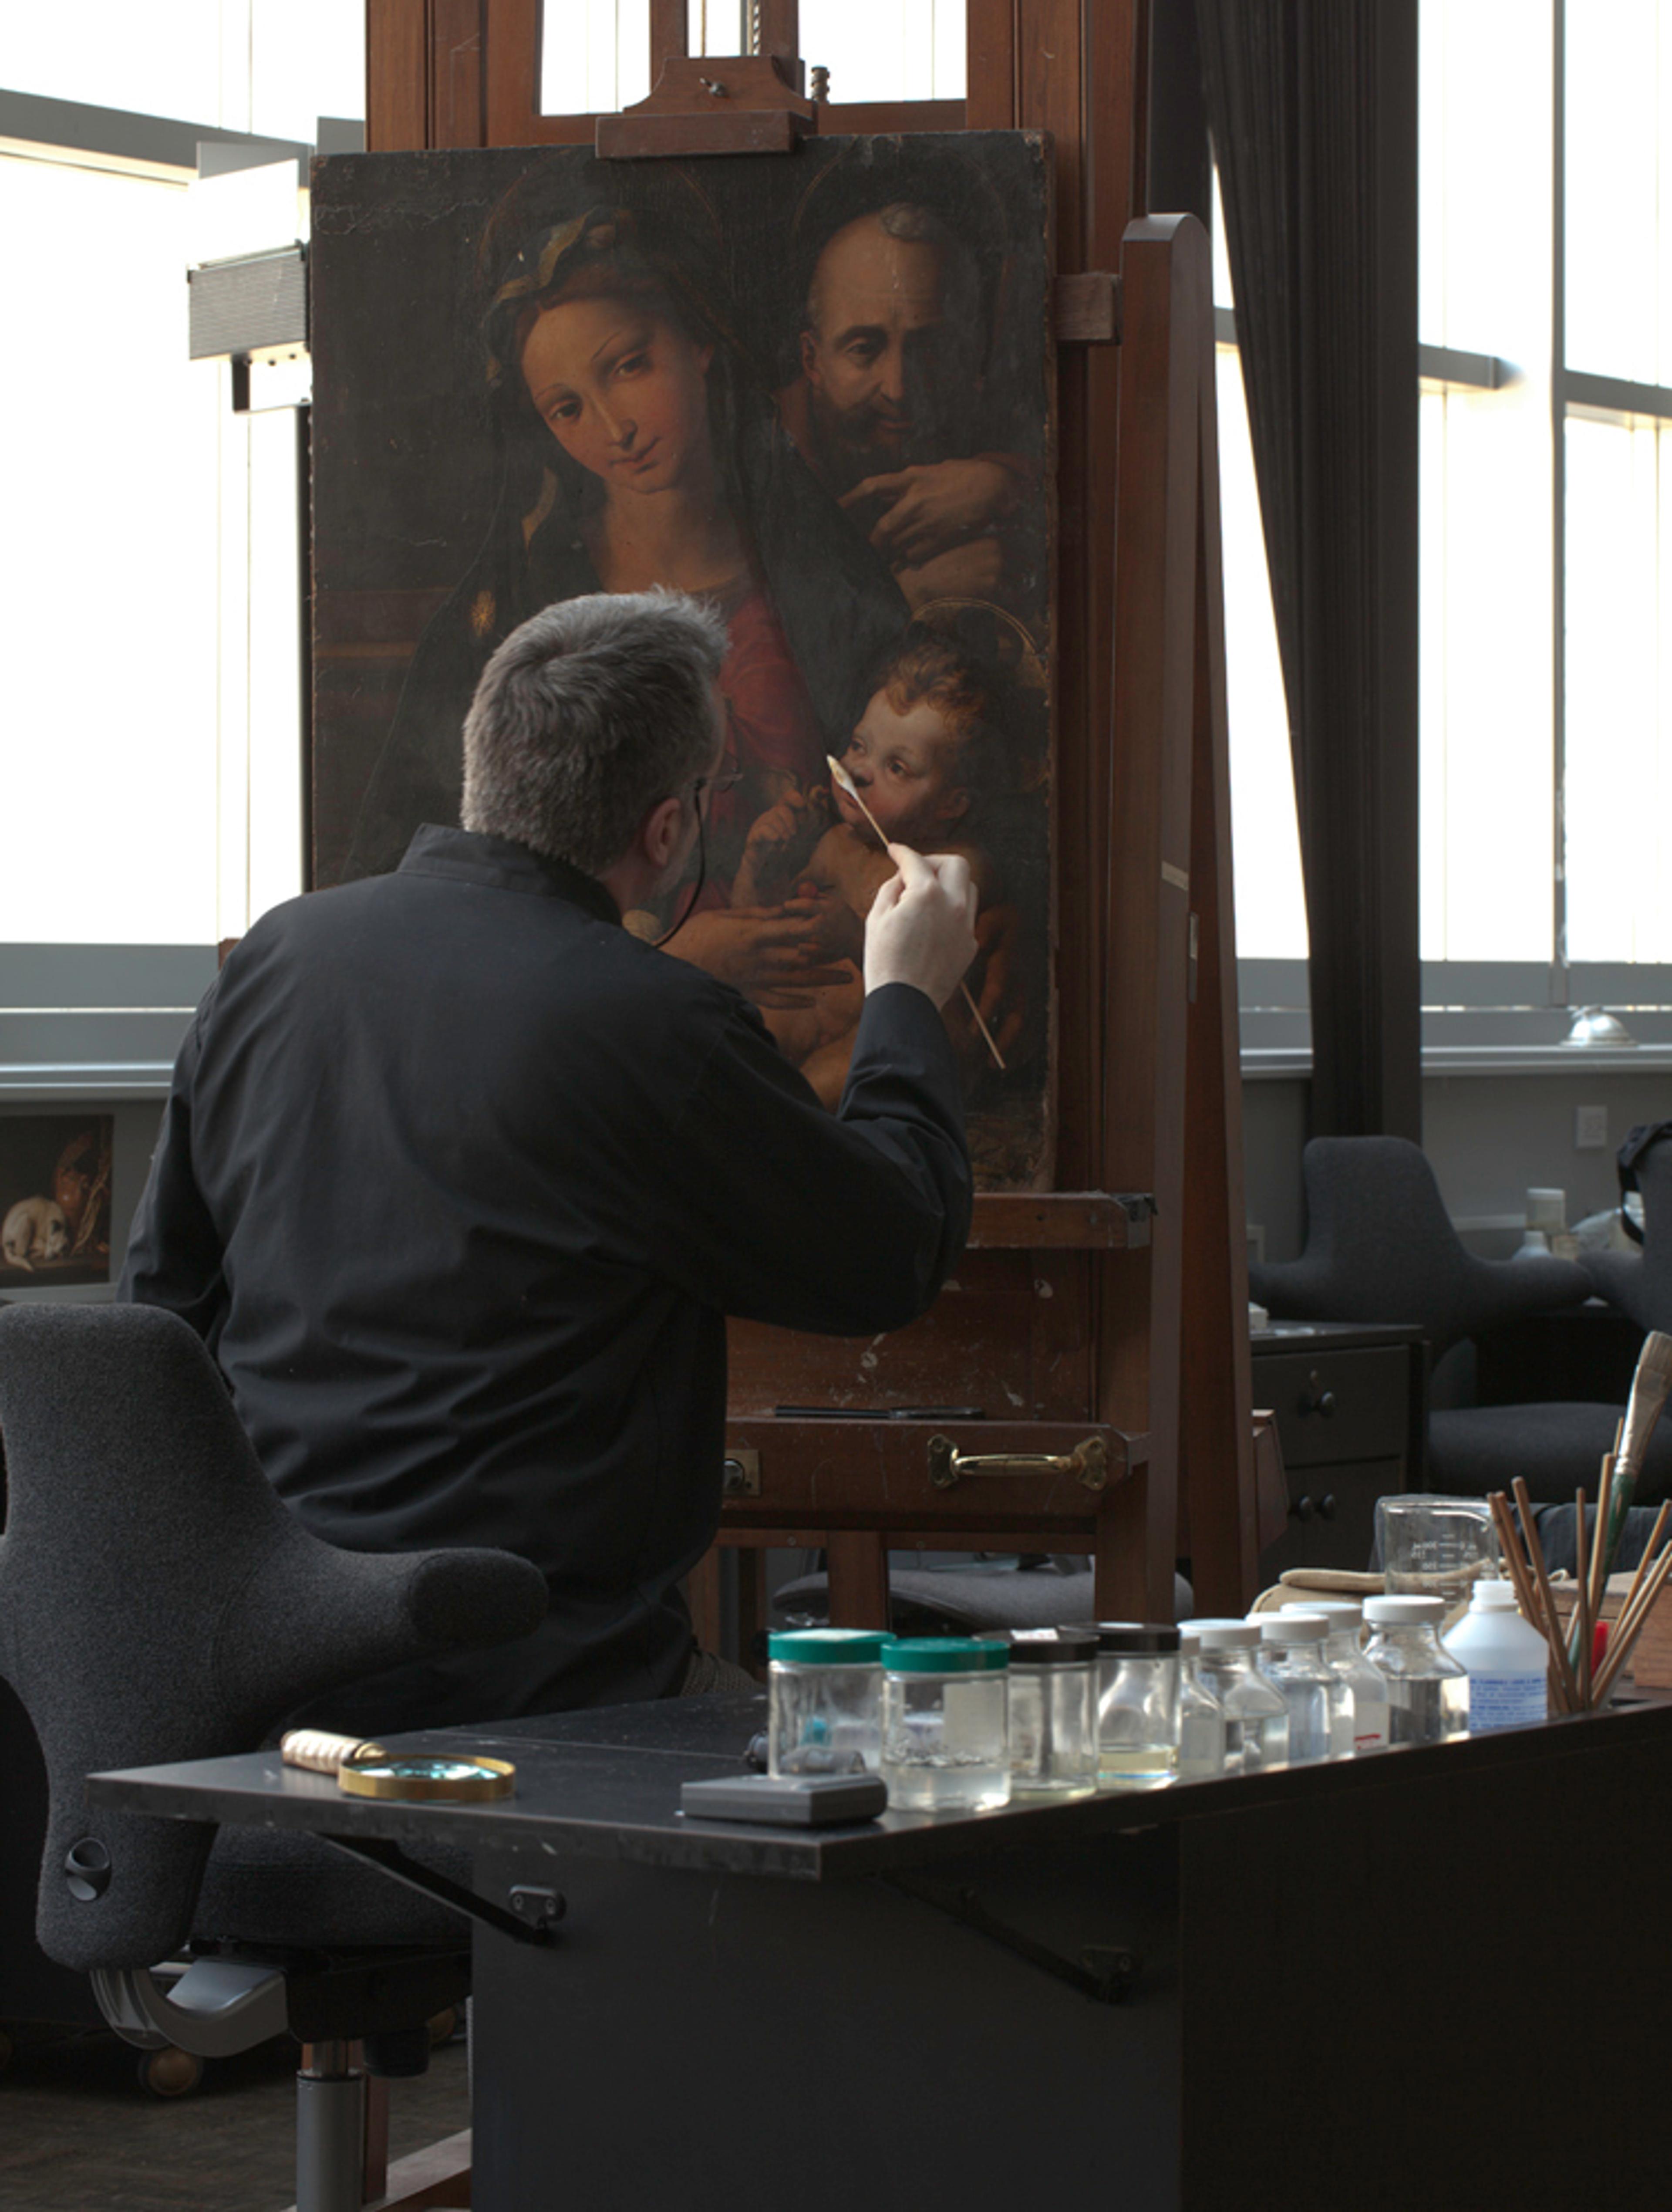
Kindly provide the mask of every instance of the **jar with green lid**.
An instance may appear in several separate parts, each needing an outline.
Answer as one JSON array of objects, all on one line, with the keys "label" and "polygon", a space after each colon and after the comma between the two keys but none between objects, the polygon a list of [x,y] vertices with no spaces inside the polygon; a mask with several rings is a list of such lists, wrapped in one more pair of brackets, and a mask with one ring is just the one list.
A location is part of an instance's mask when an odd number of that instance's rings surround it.
[{"label": "jar with green lid", "polygon": [[940,1638],[894,1640],[883,1653],[881,1769],[892,1808],[916,1811],[969,1811],[1003,1805],[1010,1798],[1012,1782],[1008,1747],[1008,1674],[1010,1652],[1004,1642],[976,1638]]},{"label": "jar with green lid", "polygon": [[769,1636],[769,1772],[774,1776],[823,1775],[878,1771],[880,1753],[882,1654],[891,1639],[882,1632],[823,1627]]}]

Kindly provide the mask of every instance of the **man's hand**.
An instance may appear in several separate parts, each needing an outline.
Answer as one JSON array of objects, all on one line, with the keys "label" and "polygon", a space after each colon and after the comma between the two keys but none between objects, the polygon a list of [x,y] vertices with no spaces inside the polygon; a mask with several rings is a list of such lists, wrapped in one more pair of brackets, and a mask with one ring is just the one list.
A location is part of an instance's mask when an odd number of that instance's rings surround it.
[{"label": "man's hand", "polygon": [[967,861],[959,855],[924,855],[904,845],[891,844],[887,849],[899,872],[876,893],[866,926],[864,972],[868,992],[891,982],[906,982],[924,991],[938,1008],[948,999],[972,961],[977,948],[973,926],[978,896]]},{"label": "man's hand", "polygon": [[894,567],[916,567],[985,532],[1015,503],[1016,488],[1012,474],[998,461],[978,458],[912,465],[905,470],[865,478],[841,500],[844,507],[858,508],[869,501],[887,501],[886,508],[869,532],[871,544]]}]

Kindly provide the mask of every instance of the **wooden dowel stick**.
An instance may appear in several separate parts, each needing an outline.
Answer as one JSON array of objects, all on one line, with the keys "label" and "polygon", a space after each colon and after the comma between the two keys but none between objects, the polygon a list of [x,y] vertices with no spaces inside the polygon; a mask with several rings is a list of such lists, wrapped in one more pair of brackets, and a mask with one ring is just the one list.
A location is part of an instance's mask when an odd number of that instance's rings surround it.
[{"label": "wooden dowel stick", "polygon": [[[1512,1487],[1535,1581],[1548,1617],[1554,1623],[1559,1620],[1525,1478],[1516,1477]],[[1578,1685],[1569,1660],[1566,1641],[1558,1632],[1551,1640],[1557,1658],[1569,1711],[1580,1711]]]},{"label": "wooden dowel stick", "polygon": [[1616,1462],[1613,1453],[1603,1456],[1597,1498],[1595,1539],[1592,1545],[1589,1601],[1593,1629],[1600,1618],[1604,1589],[1604,1565],[1608,1557],[1607,1537]]},{"label": "wooden dowel stick", "polygon": [[1586,1520],[1586,1492],[1582,1486],[1576,1492],[1576,1617],[1578,1638],[1577,1674],[1582,1711],[1589,1709],[1590,1699],[1592,1650],[1595,1644],[1590,1620],[1589,1597],[1590,1547]]},{"label": "wooden dowel stick", "polygon": [[[890,842],[877,823],[849,774],[833,756],[827,755],[827,761],[833,777],[853,800],[886,849]],[[959,988],[970,1013],[999,1071],[1006,1073],[1006,1064],[966,983],[960,981]]]},{"label": "wooden dowel stick", "polygon": [[1662,1504],[1614,1626],[1614,1632],[1637,1604],[1672,1510],[1672,1499]]},{"label": "wooden dowel stick", "polygon": [[1639,1624],[1651,1601],[1651,1592],[1664,1553],[1645,1553],[1620,1615],[1614,1626],[1616,1637],[1629,1633]]},{"label": "wooden dowel stick", "polygon": [[[1544,1638],[1548,1647],[1553,1646],[1551,1626],[1545,1620],[1532,1586],[1506,1498],[1503,1492],[1495,1492],[1487,1499],[1507,1567],[1529,1625]],[[1569,1708],[1554,1650],[1550,1648],[1548,1663],[1551,1703],[1558,1711],[1566,1712]]]},{"label": "wooden dowel stick", "polygon": [[1672,1568],[1672,1546],[1669,1546],[1659,1556],[1653,1572],[1644,1589],[1636,1613],[1618,1623],[1608,1660],[1600,1674],[1596,1695],[1599,1703],[1622,1668],[1645,1626]]}]

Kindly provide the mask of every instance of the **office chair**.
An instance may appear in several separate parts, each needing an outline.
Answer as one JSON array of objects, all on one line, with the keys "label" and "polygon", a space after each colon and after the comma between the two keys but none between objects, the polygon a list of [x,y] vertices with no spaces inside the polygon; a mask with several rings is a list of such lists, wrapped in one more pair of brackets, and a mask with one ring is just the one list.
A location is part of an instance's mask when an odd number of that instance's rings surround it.
[{"label": "office chair", "polygon": [[361,2204],[367,2094],[350,2046],[362,2045],[367,2073],[378,2080],[424,2070],[429,2018],[462,1999],[469,1977],[468,1911],[468,1861],[459,1852],[429,1854],[426,1896],[311,1838],[87,1808],[83,1785],[89,1772],[256,1750],[298,1704],[333,1686],[422,1656],[512,1640],[537,1626],[548,1603],[545,1580],[528,1561],[482,1549],[375,1555],[340,1551],[308,1533],[268,1485],[208,1352],[187,1324],[160,1308],[17,1304],[0,1314],[0,1419],[9,1481],[9,1516],[0,1543],[0,1669],[28,1713],[46,1765],[49,1805],[36,1910],[37,1938],[50,1959],[91,1977],[101,2012],[117,2033],[137,2045],[221,2057],[287,2031],[305,2045],[298,2079],[297,2212],[350,2212]]},{"label": "office chair", "polygon": [[[1401,1138],[1378,1137],[1313,1139],[1302,1154],[1308,1221],[1306,1248],[1295,1261],[1250,1267],[1250,1295],[1275,1318],[1417,1323],[1428,1337],[1436,1361],[1455,1344],[1517,1319],[1581,1304],[1590,1295],[1591,1279],[1579,1264],[1545,1256],[1493,1262],[1469,1255],[1450,1222],[1432,1168],[1420,1147]],[[1433,1410],[1429,1418],[1425,1487],[1441,1494],[1485,1495],[1524,1476],[1536,1501],[1571,1500],[1579,1484],[1592,1492],[1624,1405],[1557,1401]],[[1653,1498],[1672,1489],[1672,1434],[1660,1434],[1652,1444],[1638,1496]]]},{"label": "office chair", "polygon": [[1593,1290],[1645,1330],[1672,1332],[1672,1135],[1651,1141],[1633,1164],[1645,1212],[1641,1252],[1629,1254],[1608,1251],[1585,1254],[1583,1263]]}]

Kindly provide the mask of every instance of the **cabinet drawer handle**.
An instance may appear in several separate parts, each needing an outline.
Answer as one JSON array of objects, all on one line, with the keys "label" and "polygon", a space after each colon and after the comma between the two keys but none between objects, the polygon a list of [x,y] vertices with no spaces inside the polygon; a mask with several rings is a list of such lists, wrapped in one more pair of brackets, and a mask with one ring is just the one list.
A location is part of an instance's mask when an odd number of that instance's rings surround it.
[{"label": "cabinet drawer handle", "polygon": [[1309,1494],[1304,1494],[1292,1503],[1290,1510],[1292,1516],[1303,1522],[1310,1522],[1315,1511],[1313,1502]]},{"label": "cabinet drawer handle", "polygon": [[1337,1409],[1337,1401],[1335,1392],[1324,1386],[1320,1375],[1315,1371],[1308,1376],[1308,1395],[1299,1401],[1299,1411],[1302,1419],[1315,1413],[1326,1419],[1333,1417]]}]

